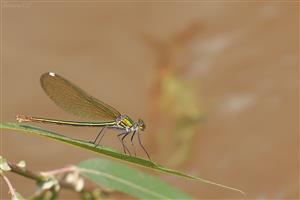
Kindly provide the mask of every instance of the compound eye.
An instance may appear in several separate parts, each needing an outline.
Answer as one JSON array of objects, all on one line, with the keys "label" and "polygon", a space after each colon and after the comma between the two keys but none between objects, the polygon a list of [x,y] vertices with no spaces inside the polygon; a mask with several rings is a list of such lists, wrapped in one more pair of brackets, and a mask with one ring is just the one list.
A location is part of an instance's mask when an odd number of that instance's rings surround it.
[{"label": "compound eye", "polygon": [[139,119],[138,121],[139,129],[143,131],[144,129],[145,131],[146,126],[144,122],[142,121],[144,120]]}]

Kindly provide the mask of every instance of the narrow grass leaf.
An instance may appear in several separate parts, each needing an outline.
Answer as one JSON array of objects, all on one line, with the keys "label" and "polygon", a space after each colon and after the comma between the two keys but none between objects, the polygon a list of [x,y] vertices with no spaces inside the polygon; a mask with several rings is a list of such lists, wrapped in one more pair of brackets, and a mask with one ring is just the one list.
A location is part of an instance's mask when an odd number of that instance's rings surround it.
[{"label": "narrow grass leaf", "polygon": [[109,157],[129,162],[136,165],[153,169],[158,171],[191,179],[199,181],[204,183],[213,185],[241,193],[241,194],[245,195],[245,193],[241,190],[211,181],[198,177],[185,174],[181,172],[167,168],[161,165],[155,163],[151,161],[140,158],[134,157],[127,155],[121,153],[106,147],[95,147],[95,145],[91,143],[84,141],[70,138],[53,132],[36,127],[32,126],[25,125],[17,123],[0,123],[0,129],[7,129],[21,131],[27,133],[31,133],[35,135],[42,136],[52,139],[60,141],[70,145],[76,146],[97,153],[102,154]]}]

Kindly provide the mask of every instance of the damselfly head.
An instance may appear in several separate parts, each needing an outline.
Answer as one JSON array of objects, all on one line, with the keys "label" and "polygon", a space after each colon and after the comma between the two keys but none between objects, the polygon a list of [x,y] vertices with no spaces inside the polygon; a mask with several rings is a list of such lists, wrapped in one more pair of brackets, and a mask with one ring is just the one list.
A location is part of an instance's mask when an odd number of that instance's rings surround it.
[{"label": "damselfly head", "polygon": [[143,120],[142,119],[138,119],[138,126],[141,131],[144,131],[146,127],[146,126]]}]

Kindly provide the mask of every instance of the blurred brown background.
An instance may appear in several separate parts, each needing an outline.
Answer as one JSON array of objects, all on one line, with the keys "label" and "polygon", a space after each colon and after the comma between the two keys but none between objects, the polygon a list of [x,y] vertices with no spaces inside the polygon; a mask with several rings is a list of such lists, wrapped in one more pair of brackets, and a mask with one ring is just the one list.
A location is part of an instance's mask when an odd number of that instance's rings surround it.
[{"label": "blurred brown background", "polygon": [[[240,189],[247,193],[247,199],[299,199],[299,163],[298,112],[299,16],[298,3],[207,3],[128,3],[72,2],[56,3],[2,2],[3,63],[1,75],[2,109],[2,122],[14,122],[16,114],[21,114],[71,120],[76,118],[59,109],[44,93],[39,84],[39,78],[42,73],[52,71],[64,76],[94,96],[114,106],[121,112],[145,120],[147,127],[143,140],[153,159],[161,164]],[[13,162],[25,160],[28,168],[38,172],[58,168],[87,159],[101,156],[61,143],[16,132],[4,130],[1,135],[1,155]],[[239,199],[243,197],[237,193],[220,188],[163,174],[155,173],[166,181],[197,198]],[[45,128],[76,138],[91,140],[97,133],[98,129],[43,126]],[[13,174],[7,174],[16,190],[26,197],[34,193],[35,185],[32,181]],[[121,150],[114,133],[105,135],[103,144]],[[2,181],[1,199],[9,198],[7,186]],[[76,194],[66,191],[61,194],[62,199],[77,198]],[[143,152],[139,151],[139,156],[144,156]]]}]

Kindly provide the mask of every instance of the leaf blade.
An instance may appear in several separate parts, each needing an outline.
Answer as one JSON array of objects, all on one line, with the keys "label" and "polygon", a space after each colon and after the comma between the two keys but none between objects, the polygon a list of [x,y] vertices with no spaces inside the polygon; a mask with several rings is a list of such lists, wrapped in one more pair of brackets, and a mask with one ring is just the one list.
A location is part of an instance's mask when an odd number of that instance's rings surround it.
[{"label": "leaf blade", "polygon": [[160,179],[146,174],[134,169],[132,169],[123,164],[117,163],[112,161],[100,159],[94,159],[81,162],[77,166],[82,174],[94,182],[102,186],[109,187],[109,188],[124,192],[132,196],[143,199],[174,199],[176,198],[181,199],[192,199],[191,197],[169,185]]},{"label": "leaf blade", "polygon": [[46,137],[63,142],[67,144],[86,149],[93,152],[102,154],[109,157],[125,161],[143,167],[150,168],[157,171],[186,178],[196,180],[208,184],[220,187],[226,189],[241,193],[241,194],[246,195],[243,191],[238,189],[221,184],[205,179],[198,177],[185,174],[179,171],[170,169],[163,166],[147,160],[135,157],[132,157],[128,155],[122,154],[106,147],[95,147],[94,144],[87,142],[75,139],[69,138],[65,136],[46,130],[33,126],[23,125],[16,123],[0,123],[0,129],[7,129],[20,131],[28,133],[32,133],[37,135]]}]

